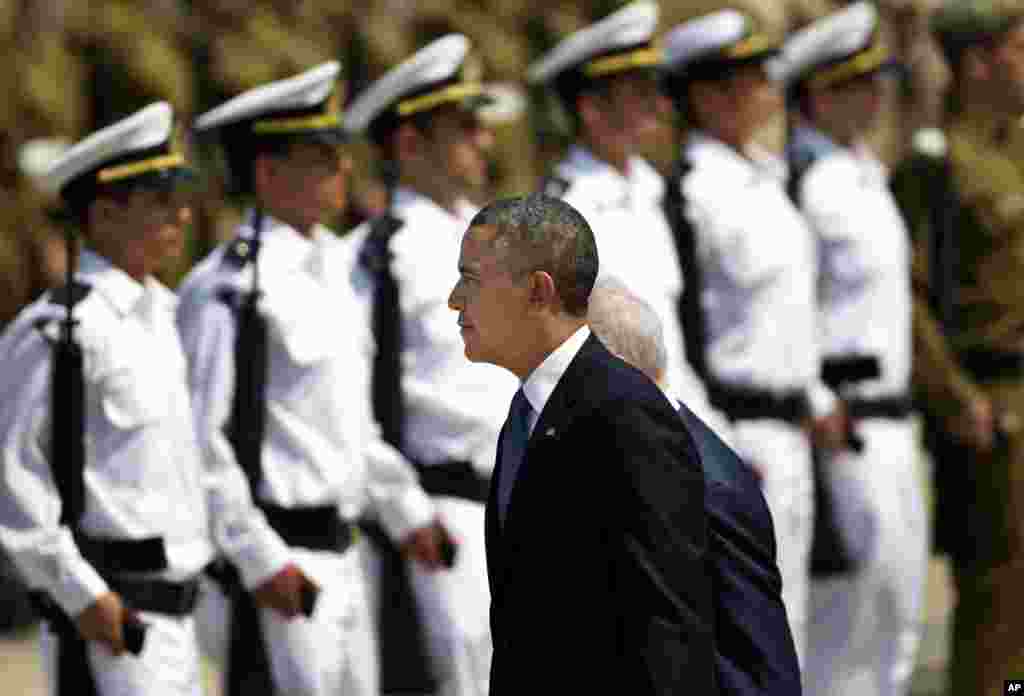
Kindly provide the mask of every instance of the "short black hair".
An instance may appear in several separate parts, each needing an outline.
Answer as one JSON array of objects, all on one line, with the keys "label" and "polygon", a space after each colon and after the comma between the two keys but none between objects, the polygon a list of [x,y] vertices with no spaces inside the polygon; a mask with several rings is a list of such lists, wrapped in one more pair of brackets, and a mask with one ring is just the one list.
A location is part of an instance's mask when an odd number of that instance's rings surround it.
[{"label": "short black hair", "polygon": [[566,312],[577,317],[585,316],[588,308],[589,297],[597,278],[599,264],[596,243],[589,223],[575,208],[562,200],[538,192],[524,196],[502,199],[488,205],[474,216],[469,227],[492,226],[497,233],[493,244],[503,245],[517,260],[516,267],[508,269],[514,272],[543,271],[551,275]]}]

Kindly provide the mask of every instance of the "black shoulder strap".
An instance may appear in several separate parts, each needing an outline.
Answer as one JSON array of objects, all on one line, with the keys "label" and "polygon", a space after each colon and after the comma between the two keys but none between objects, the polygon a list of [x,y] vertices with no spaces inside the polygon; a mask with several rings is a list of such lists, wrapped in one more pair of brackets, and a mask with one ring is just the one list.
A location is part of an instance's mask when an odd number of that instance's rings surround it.
[{"label": "black shoulder strap", "polygon": [[371,383],[372,402],[374,415],[381,427],[383,439],[397,448],[402,449],[404,429],[404,398],[401,385],[401,321],[398,283],[392,268],[392,255],[389,248],[390,239],[404,224],[401,219],[388,212],[372,220],[367,238],[360,252],[360,261],[375,278],[371,323],[376,346]]},{"label": "black shoulder strap", "polygon": [[663,203],[666,217],[671,229],[681,267],[684,283],[684,290],[680,298],[678,309],[679,320],[683,329],[687,359],[698,376],[706,381],[708,377],[706,358],[706,325],[700,296],[703,283],[697,248],[696,232],[686,213],[687,204],[682,191],[682,182],[692,168],[691,163],[683,156],[676,163],[666,181],[666,191]]},{"label": "black shoulder strap", "polygon": [[[266,320],[258,306],[262,292],[258,280],[258,273],[254,273],[253,289],[237,298],[234,293],[222,293],[221,299],[231,306],[236,317],[235,360],[235,381],[231,412],[225,430],[239,464],[248,479],[253,500],[258,500],[258,488],[263,476],[262,451],[266,422],[266,404],[265,397],[268,362],[268,328]],[[263,217],[257,210],[253,218],[254,235],[252,239],[238,238],[232,243],[224,257],[226,263],[232,264],[240,269],[249,263],[256,264],[260,243],[259,235]]]},{"label": "black shoulder strap", "polygon": [[75,320],[72,313],[74,306],[87,296],[91,288],[76,281],[71,281],[51,293],[51,300],[66,307],[66,317],[62,319],[59,338],[53,343],[53,356],[51,394],[51,470],[62,503],[60,523],[76,531],[84,509],[84,470],[86,463],[84,439],[85,435],[85,392],[83,351],[74,336]]}]

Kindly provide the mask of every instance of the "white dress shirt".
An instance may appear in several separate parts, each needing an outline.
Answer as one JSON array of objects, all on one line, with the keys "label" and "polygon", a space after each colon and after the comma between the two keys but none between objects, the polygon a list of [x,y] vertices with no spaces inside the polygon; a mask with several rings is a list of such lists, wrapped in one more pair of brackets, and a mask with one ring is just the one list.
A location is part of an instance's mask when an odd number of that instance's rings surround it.
[{"label": "white dress shirt", "polygon": [[[174,326],[175,296],[152,278],[137,282],[93,252],[81,252],[76,279],[92,289],[75,307],[76,338],[83,350],[85,390],[85,501],[80,530],[91,537],[114,539],[163,538],[169,566],[159,576],[176,581],[195,576],[213,556],[199,449],[196,441],[186,379],[185,359]],[[68,614],[76,615],[107,591],[107,584],[81,555],[68,528],[60,525],[61,503],[50,467],[65,464],[51,461],[51,378],[53,350],[48,342],[57,338],[64,309],[42,298],[25,309],[0,337],[0,444],[3,456],[0,481],[0,541],[31,585],[49,593]]]},{"label": "white dress shirt", "polygon": [[[911,366],[911,305],[909,233],[888,186],[887,169],[867,147],[844,148],[828,141],[824,143],[827,154],[817,159],[801,178],[798,200],[818,239],[821,271],[819,284],[823,345],[827,356],[876,356],[880,359],[881,377],[851,386],[852,391],[863,397],[886,396],[906,393],[909,385]],[[799,129],[794,137],[826,139],[820,132]]]},{"label": "white dress shirt", "polygon": [[522,384],[523,391],[532,408],[528,423],[530,436],[531,435],[547,403],[570,364],[591,334],[590,328],[585,325],[576,331],[544,360],[527,378]]},{"label": "white dress shirt", "polygon": [[835,396],[819,379],[821,353],[816,294],[817,265],[815,236],[785,192],[784,168],[777,157],[748,158],[722,143],[698,132],[689,140],[684,153],[692,166],[681,182],[686,215],[696,231],[698,259],[703,271],[701,298],[707,336],[706,358],[709,370],[716,378],[730,385],[779,392],[806,388],[815,415],[825,415],[835,406]]},{"label": "white dress shirt", "polygon": [[598,248],[600,277],[615,277],[649,305],[661,321],[666,353],[666,391],[681,400],[728,439],[726,419],[710,405],[704,385],[687,360],[684,337],[678,311],[684,280],[674,240],[663,210],[665,180],[641,157],[631,157],[625,175],[582,146],[574,145],[555,169],[556,174],[570,184],[562,198],[582,213],[592,228]]},{"label": "white dress shirt", "polygon": [[[426,466],[440,464],[448,460],[470,461],[484,476],[492,473],[497,441],[516,382],[512,373],[492,365],[468,362],[457,322],[457,314],[448,307],[449,296],[458,278],[457,264],[466,223],[425,197],[409,189],[400,187],[395,193],[392,212],[404,223],[391,239],[392,269],[398,285],[403,343],[401,347],[402,387],[405,400],[405,452]],[[358,255],[369,233],[369,222],[353,230],[344,241],[351,247],[352,277],[364,326],[371,326],[375,279],[358,262]],[[372,351],[364,356],[368,372],[372,367]]]},{"label": "white dress shirt", "polygon": [[[395,539],[432,519],[432,506],[419,486],[415,470],[394,450],[381,441],[370,411],[369,379],[365,366],[367,324],[359,320],[347,277],[349,269],[348,248],[326,229],[317,227],[309,240],[287,225],[268,216],[264,218],[258,267],[262,294],[260,308],[268,322],[269,354],[266,388],[266,428],[259,499],[289,509],[337,504],[341,516],[354,520],[369,503]],[[241,270],[227,259],[230,243],[218,248],[189,274],[182,286],[178,322],[189,359],[189,372],[199,436],[210,469],[211,497],[216,506],[230,508],[229,523],[218,528],[218,537],[250,586],[287,561],[287,551],[251,502],[248,484],[224,432],[234,394],[236,319],[221,295],[250,291],[253,274],[251,262]],[[239,229],[240,237],[252,238],[253,230],[246,224]]]}]

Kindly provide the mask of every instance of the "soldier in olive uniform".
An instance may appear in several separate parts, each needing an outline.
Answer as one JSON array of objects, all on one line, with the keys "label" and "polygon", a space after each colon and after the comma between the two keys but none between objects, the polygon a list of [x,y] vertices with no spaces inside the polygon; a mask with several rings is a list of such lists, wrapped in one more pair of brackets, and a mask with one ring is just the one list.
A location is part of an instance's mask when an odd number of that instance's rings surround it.
[{"label": "soldier in olive uniform", "polygon": [[938,499],[938,542],[952,554],[958,596],[953,639],[952,694],[1001,694],[1003,680],[1024,673],[1024,600],[1019,589],[1024,578],[1024,444],[1019,418],[1024,414],[1024,257],[1024,136],[1020,120],[1024,110],[1024,5],[1008,0],[962,0],[942,8],[936,15],[933,28],[953,72],[945,137],[919,138],[919,153],[898,170],[893,183],[914,238],[916,385],[932,424]]}]

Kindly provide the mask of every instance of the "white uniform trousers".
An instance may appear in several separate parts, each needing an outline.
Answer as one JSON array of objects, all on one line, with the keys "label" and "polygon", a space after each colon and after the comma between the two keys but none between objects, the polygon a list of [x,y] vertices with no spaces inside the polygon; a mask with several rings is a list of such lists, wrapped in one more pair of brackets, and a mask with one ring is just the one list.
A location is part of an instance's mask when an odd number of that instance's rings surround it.
[{"label": "white uniform trousers", "polygon": [[[378,656],[371,604],[365,569],[367,542],[362,538],[344,554],[300,549],[293,549],[293,560],[322,588],[312,617],[299,616],[289,622],[273,610],[261,609],[261,621],[274,683],[280,694],[291,696],[378,696]],[[225,669],[230,626],[229,605],[214,583],[206,581],[198,615],[203,649]]]},{"label": "white uniform trousers", "polygon": [[[916,439],[911,421],[873,419],[860,423],[858,430],[867,445],[863,453],[843,452],[834,457],[829,468],[832,490],[844,492],[843,505],[863,506],[873,521],[874,537],[863,567],[854,575],[813,581],[811,592],[810,650],[804,671],[805,693],[809,696],[904,696],[909,688],[922,628],[922,606],[928,559],[928,538],[922,486],[918,473]],[[865,516],[856,512],[840,517],[847,525]]]},{"label": "white uniform trousers", "polygon": [[[410,580],[426,635],[426,646],[435,675],[439,681],[438,696],[487,696],[492,650],[489,619],[490,599],[486,568],[484,504],[451,497],[432,497],[439,517],[458,544],[456,563],[452,569],[428,572],[412,561]],[[373,561],[370,572],[373,578],[379,577],[379,565]]]},{"label": "white uniform trousers", "polygon": [[[105,645],[90,641],[88,645],[89,662],[99,696],[203,696],[198,646],[193,617],[176,617],[140,611],[140,620],[148,624],[143,651],[137,656],[127,654],[115,658]],[[41,632],[41,649],[51,695],[57,693],[57,660],[59,639],[47,629]],[[73,687],[67,692],[74,693]]]},{"label": "white uniform trousers", "polygon": [[800,665],[805,663],[808,617],[810,552],[813,532],[814,506],[811,451],[808,439],[800,428],[778,420],[737,421],[734,427],[736,451],[762,475],[762,489],[772,517],[777,544],[777,560],[782,580],[782,596]]}]

